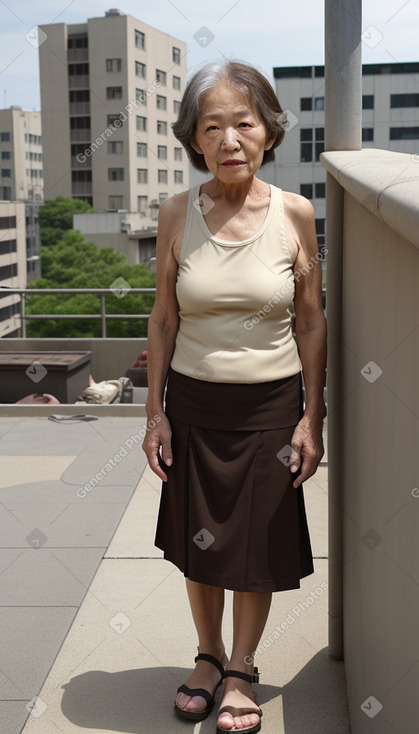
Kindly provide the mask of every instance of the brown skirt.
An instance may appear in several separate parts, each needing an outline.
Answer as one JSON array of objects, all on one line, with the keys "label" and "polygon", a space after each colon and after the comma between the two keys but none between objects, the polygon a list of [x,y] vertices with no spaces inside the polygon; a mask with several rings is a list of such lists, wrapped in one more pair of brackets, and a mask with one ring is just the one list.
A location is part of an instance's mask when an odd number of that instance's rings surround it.
[{"label": "brown skirt", "polygon": [[313,573],[313,562],[302,487],[295,489],[292,484],[298,474],[291,474],[287,461],[288,450],[295,426],[302,414],[302,385],[301,374],[273,382],[250,384],[211,383],[187,377],[170,369],[167,388],[166,411],[172,430],[173,466],[165,467],[169,481],[163,482],[155,543],[164,553],[164,557],[172,562],[191,580],[234,590],[266,592],[299,588],[301,578]]}]

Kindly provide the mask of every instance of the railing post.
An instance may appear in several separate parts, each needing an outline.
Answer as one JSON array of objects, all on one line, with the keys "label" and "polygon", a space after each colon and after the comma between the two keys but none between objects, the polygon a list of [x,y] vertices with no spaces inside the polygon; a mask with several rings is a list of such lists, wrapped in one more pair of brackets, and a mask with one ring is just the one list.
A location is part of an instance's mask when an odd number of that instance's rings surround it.
[{"label": "railing post", "polygon": [[20,304],[20,312],[21,326],[22,338],[26,338],[26,293],[21,293]]},{"label": "railing post", "polygon": [[[343,418],[342,302],[343,294],[343,236],[344,218],[342,189],[331,175],[327,173],[326,194],[326,217],[327,225],[326,240],[328,252],[327,264],[328,372],[328,466],[329,488],[329,656],[336,658],[343,658],[343,472],[342,468],[344,455]],[[362,146],[362,61],[361,56],[362,0],[353,0],[349,3],[325,0],[325,150],[359,150]]]},{"label": "railing post", "polygon": [[106,303],[105,301],[106,295],[101,294],[101,316],[102,334],[102,338],[106,338]]}]

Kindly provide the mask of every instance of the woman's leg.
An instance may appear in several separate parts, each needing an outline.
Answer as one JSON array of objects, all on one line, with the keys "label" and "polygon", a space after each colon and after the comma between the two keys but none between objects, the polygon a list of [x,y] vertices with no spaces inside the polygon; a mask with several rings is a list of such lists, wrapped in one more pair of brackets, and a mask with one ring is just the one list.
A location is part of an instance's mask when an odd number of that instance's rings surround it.
[{"label": "woman's leg", "polygon": [[[253,674],[253,663],[248,664],[258,646],[270,609],[272,593],[239,592],[235,591],[233,599],[233,622],[234,626],[232,655],[226,669],[237,670],[249,674]],[[238,708],[248,708],[254,706],[254,699],[250,689],[250,684],[238,678],[229,677],[225,679],[223,700],[221,706],[232,706]],[[256,713],[233,718],[229,713],[219,715],[218,726],[227,731],[231,729],[238,729],[255,726],[259,722],[259,717]]]},{"label": "woman's leg", "polygon": [[[198,636],[199,652],[211,654],[225,666],[227,662],[224,645],[222,638],[222,621],[224,606],[224,588],[193,582],[186,578],[186,585],[192,614]],[[203,688],[213,694],[220,679],[220,674],[214,666],[206,661],[198,661],[194,671],[185,684],[192,688]],[[192,697],[180,692],[175,700],[178,707],[188,711],[203,711],[207,705],[206,700],[199,696]]]}]

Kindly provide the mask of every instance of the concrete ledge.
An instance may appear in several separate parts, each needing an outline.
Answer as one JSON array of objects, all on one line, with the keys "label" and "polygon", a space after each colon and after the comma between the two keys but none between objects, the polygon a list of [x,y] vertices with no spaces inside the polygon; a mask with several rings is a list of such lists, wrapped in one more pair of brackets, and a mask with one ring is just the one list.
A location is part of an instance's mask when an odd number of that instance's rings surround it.
[{"label": "concrete ledge", "polygon": [[364,149],[360,151],[335,151],[321,154],[320,160],[329,173],[337,180],[340,185],[369,211],[384,221],[394,230],[419,248],[419,155],[392,152],[378,149]]}]

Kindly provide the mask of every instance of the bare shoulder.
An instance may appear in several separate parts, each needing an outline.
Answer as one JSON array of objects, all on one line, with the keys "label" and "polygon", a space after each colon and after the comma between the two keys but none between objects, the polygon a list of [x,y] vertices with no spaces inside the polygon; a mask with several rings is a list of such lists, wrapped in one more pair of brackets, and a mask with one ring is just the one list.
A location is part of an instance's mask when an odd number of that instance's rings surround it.
[{"label": "bare shoulder", "polygon": [[168,224],[175,225],[181,224],[183,218],[183,224],[186,217],[189,193],[190,192],[186,191],[172,196],[161,204],[159,212],[159,224],[164,226]]},{"label": "bare shoulder", "polygon": [[311,223],[314,219],[314,208],[310,201],[304,196],[291,192],[285,192],[284,190],[283,195],[284,209],[285,215],[289,217],[292,221],[306,224]]},{"label": "bare shoulder", "polygon": [[181,249],[187,213],[189,192],[187,191],[171,197],[161,204],[159,212],[158,229],[158,242],[160,246],[166,246],[170,247],[176,261],[179,263]]}]

